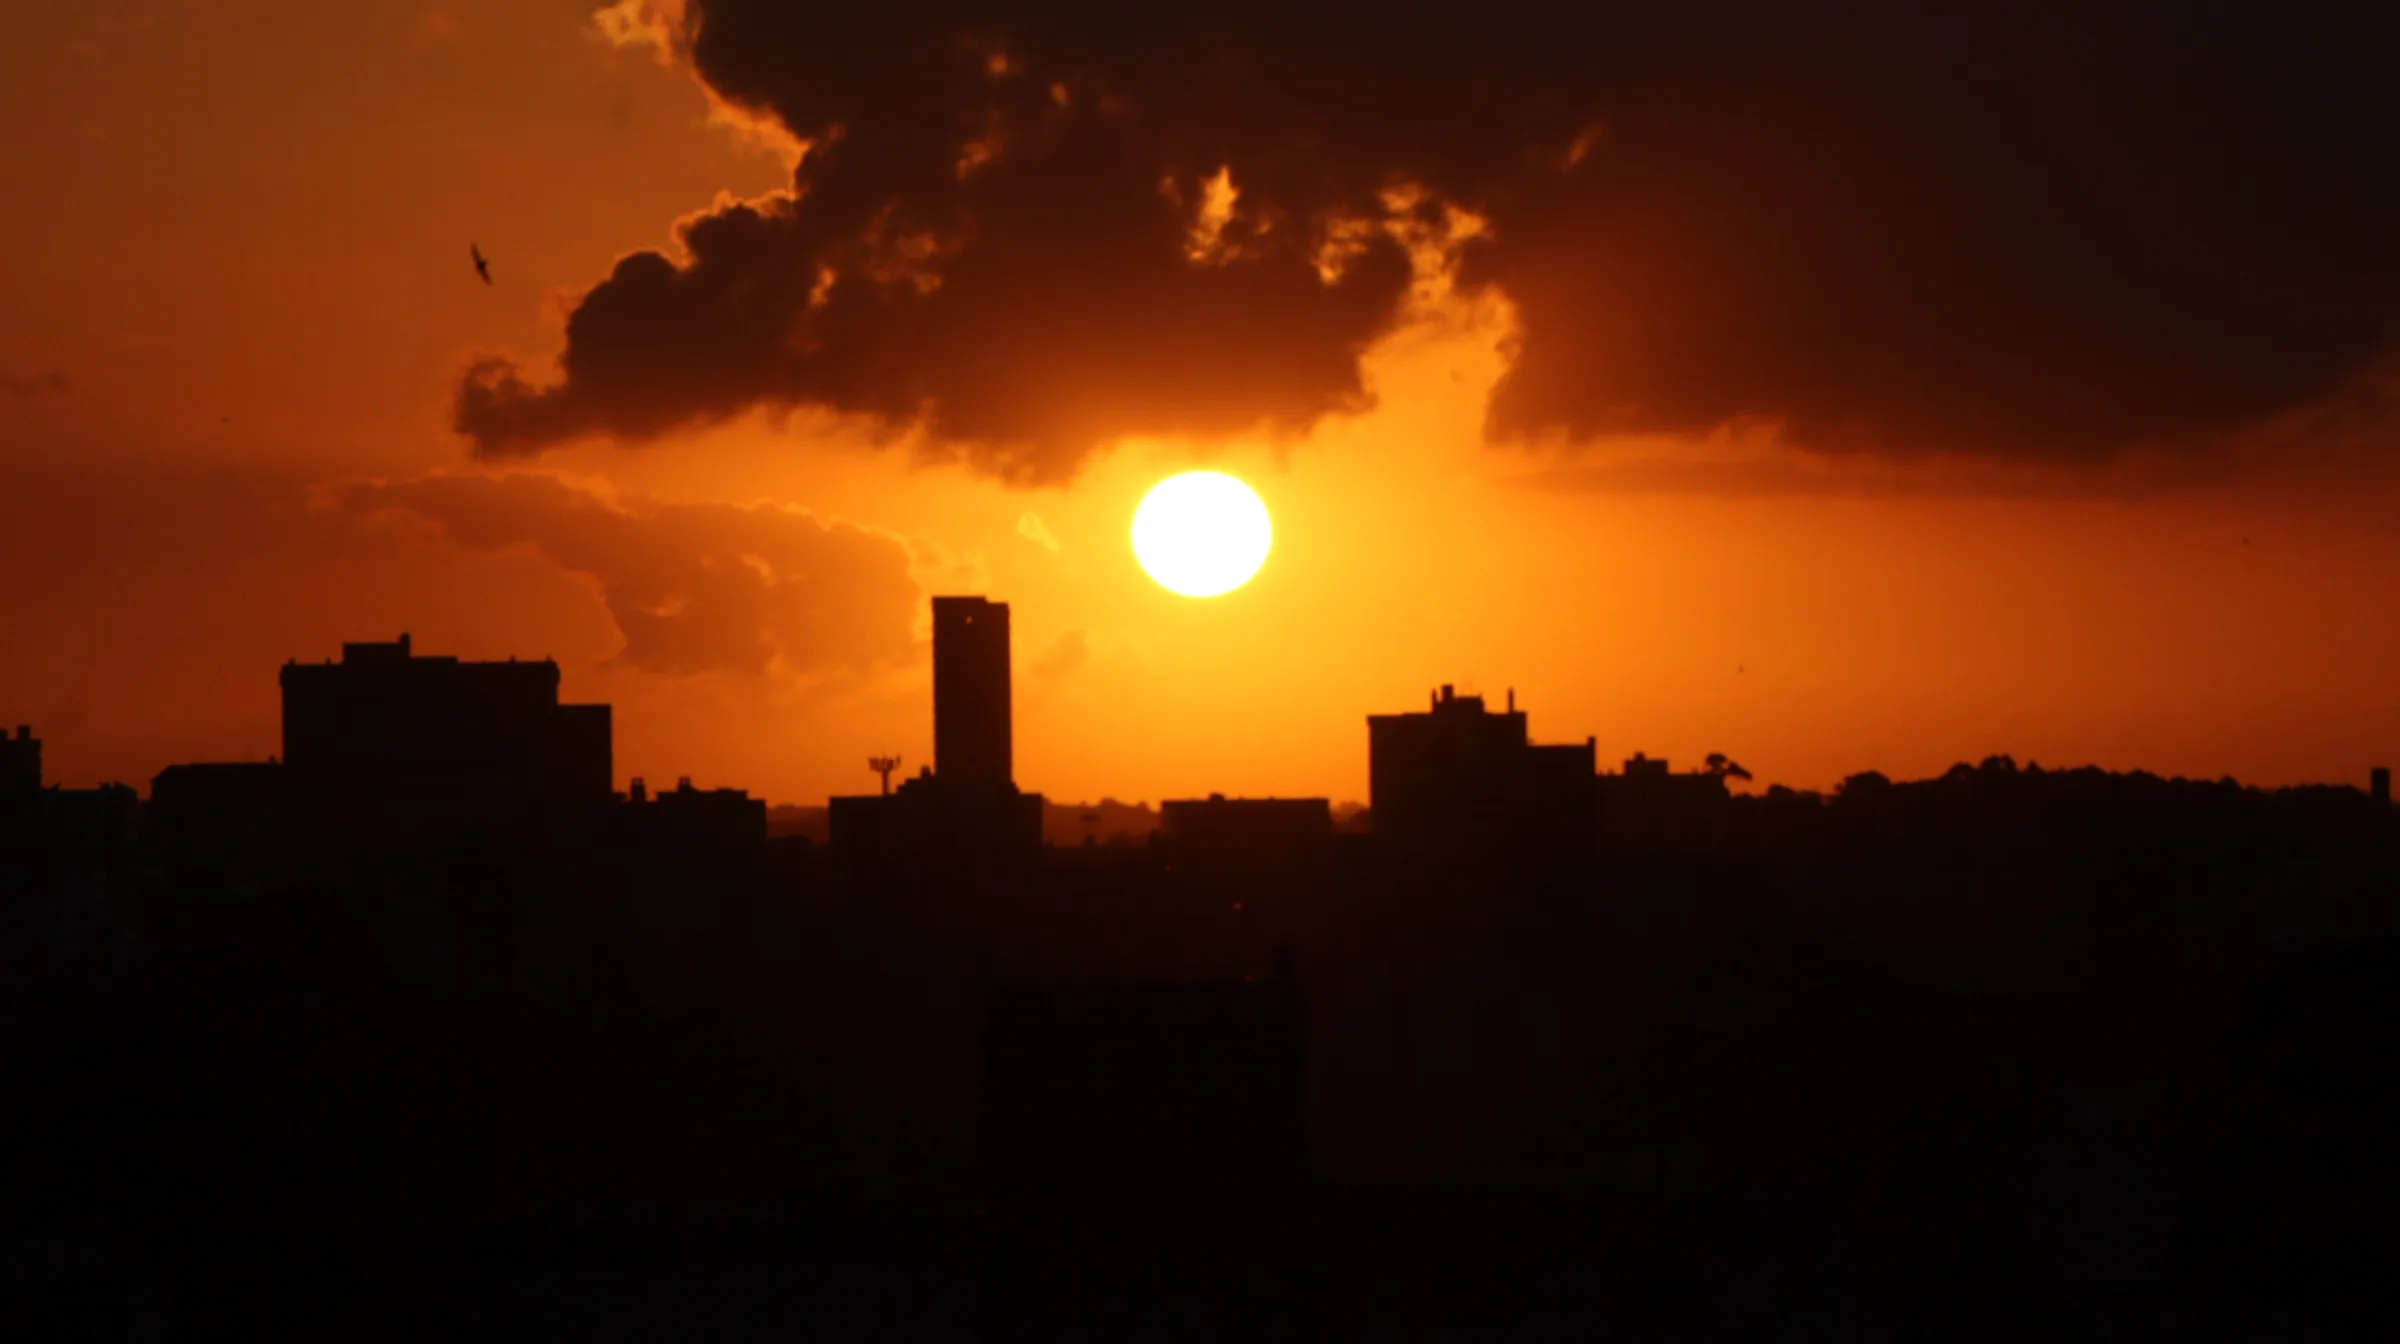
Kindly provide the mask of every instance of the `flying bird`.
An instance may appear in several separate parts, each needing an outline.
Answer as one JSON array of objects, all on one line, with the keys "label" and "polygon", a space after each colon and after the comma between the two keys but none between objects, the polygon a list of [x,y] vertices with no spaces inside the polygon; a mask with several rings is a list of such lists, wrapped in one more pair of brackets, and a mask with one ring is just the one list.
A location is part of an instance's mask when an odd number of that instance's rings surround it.
[{"label": "flying bird", "polygon": [[471,242],[470,251],[474,266],[482,281],[488,286],[494,283],[488,269],[488,260],[480,251],[479,247]]}]

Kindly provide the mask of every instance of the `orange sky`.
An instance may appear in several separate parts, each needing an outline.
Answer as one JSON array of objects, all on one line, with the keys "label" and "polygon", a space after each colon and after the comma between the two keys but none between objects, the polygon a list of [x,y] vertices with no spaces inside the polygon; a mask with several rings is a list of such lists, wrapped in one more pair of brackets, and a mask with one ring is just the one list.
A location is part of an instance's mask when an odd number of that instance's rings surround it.
[{"label": "orange sky", "polygon": [[[816,416],[758,414],[658,445],[569,447],[515,469],[565,479],[591,532],[484,544],[360,484],[479,473],[447,419],[459,367],[479,349],[554,357],[568,298],[723,192],[754,196],[789,183],[784,160],[716,124],[690,75],[598,40],[569,0],[319,5],[255,0],[212,7],[107,3],[36,8],[0,52],[0,294],[0,576],[0,722],[36,724],[58,783],[141,782],[175,760],[263,758],[277,749],[276,665],[408,629],[425,652],[559,657],[569,697],[615,703],[619,776],[735,785],[783,802],[871,788],[870,752],[930,758],[929,664],[878,598],[816,595],[817,565],[884,565],[914,592],[984,591],[1015,608],[1019,782],[1061,798],[1365,793],[1365,714],[1413,708],[1438,681],[1518,694],[1540,739],[1597,737],[1602,758],[1728,752],[1765,780],[1822,787],[1859,768],[1914,776],[1987,755],[2281,783],[2354,779],[2400,756],[2400,540],[2389,421],[2257,425],[2220,478],[2120,464],[2036,469],[1819,457],[1733,434],[1526,449],[1485,445],[1482,415],[1515,326],[1506,305],[1435,296],[1366,357],[1377,406],[1286,443],[1125,441],[1066,484],[1019,490]],[[1126,530],[1148,485],[1199,460],[1249,479],[1275,516],[1276,549],[1253,584],[1214,601],[1174,597],[1138,572]],[[672,590],[713,528],[756,528],[792,604],[760,617],[731,595],[709,618],[769,650],[762,669],[691,670],[684,647],[634,657],[607,594]],[[818,650],[812,622],[859,632],[857,644]],[[468,240],[491,256],[496,287],[474,280]]]}]

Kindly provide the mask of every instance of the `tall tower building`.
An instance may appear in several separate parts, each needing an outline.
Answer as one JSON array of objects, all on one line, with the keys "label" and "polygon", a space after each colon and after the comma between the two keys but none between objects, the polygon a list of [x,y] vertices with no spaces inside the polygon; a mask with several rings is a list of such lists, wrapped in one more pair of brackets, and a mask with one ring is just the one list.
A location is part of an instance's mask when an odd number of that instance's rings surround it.
[{"label": "tall tower building", "polygon": [[830,799],[831,844],[836,858],[856,873],[914,872],[952,883],[1037,859],[1042,850],[1043,797],[1016,789],[1013,778],[1009,606],[978,596],[934,597],[934,760],[931,768],[888,793]]},{"label": "tall tower building", "polygon": [[1012,721],[1009,606],[974,597],[934,597],[934,769],[937,778],[954,785],[999,787],[1013,785]]}]

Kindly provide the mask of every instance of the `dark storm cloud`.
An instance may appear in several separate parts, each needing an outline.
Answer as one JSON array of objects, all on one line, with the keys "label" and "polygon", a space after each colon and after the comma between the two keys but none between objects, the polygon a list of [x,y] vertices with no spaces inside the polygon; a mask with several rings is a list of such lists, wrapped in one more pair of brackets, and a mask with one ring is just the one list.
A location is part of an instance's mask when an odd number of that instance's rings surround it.
[{"label": "dark storm cloud", "polygon": [[[2396,24],[2391,7],[2201,3],[1922,6],[1870,0],[1808,6],[1741,1],[1565,7],[1498,0],[1433,21],[1387,5],[801,7],[767,0],[691,0],[677,45],[716,94],[813,142],[792,201],[722,207],[688,226],[685,258],[630,256],[572,314],[561,382],[541,386],[502,361],[477,364],[460,389],[456,422],[486,457],[525,453],[580,435],[639,440],[762,404],[819,406],[927,429],[1005,474],[1056,478],[1107,439],[1130,432],[1230,433],[1263,421],[1295,426],[1359,398],[1357,351],[1393,318],[1407,278],[1400,247],[1373,233],[1334,284],[1313,263],[1402,181],[1487,217],[1492,236],[1464,252],[1462,280],[1505,290],[1522,316],[1522,347],[1490,410],[1500,438],[1695,430],[1755,417],[1811,449],[2099,458],[2133,444],[2193,439],[2303,403],[2393,340],[2400,306],[2400,81],[2388,77]],[[1241,193],[1232,219],[1197,263],[1187,256],[1205,179],[1223,164]]]},{"label": "dark storm cloud", "polygon": [[656,673],[763,672],[773,667],[800,674],[870,668],[910,657],[918,595],[904,544],[897,538],[771,505],[664,504],[648,509],[625,509],[546,475],[446,476],[344,487],[335,496],[357,514],[393,508],[433,522],[458,544],[489,550],[527,544],[562,567],[596,580],[625,645],[616,661]]},{"label": "dark storm cloud", "polygon": [[1831,497],[1887,499],[1948,498],[2044,500],[2101,499],[2136,502],[2204,491],[2300,489],[2360,502],[2389,496],[2400,460],[2400,351],[2389,351],[2333,383],[2321,394],[2285,411],[2166,445],[2131,449],[2097,460],[2058,456],[1814,454],[1763,435],[1716,434],[1697,439],[1620,440],[1563,455],[1515,478],[1518,485],[1546,492],[1585,492],[1627,495],[1688,494],[1720,499]]}]

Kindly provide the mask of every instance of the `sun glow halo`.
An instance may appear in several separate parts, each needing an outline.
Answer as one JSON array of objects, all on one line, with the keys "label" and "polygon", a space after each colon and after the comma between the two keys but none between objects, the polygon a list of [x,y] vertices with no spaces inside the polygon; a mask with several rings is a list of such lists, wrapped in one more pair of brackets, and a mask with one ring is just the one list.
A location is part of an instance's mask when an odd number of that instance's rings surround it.
[{"label": "sun glow halo", "polygon": [[1153,487],[1138,507],[1132,525],[1132,546],[1143,569],[1165,588],[1188,597],[1212,597],[1227,593],[1249,581],[1262,566],[1272,543],[1272,527],[1267,510],[1257,494],[1239,479],[1219,472],[1197,471],[1174,476]]}]

